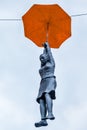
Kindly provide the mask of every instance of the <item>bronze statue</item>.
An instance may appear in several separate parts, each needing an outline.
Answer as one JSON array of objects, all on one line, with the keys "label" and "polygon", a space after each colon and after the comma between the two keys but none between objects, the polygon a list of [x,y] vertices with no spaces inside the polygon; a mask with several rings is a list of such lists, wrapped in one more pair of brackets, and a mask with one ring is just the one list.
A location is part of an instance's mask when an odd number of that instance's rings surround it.
[{"label": "bronze statue", "polygon": [[[43,44],[44,49],[43,54],[40,55],[41,67],[39,71],[39,73],[41,77],[41,79],[39,91],[36,101],[40,104],[40,111],[41,117],[41,121],[36,123],[35,124],[36,127],[46,126],[48,125],[47,120],[47,119],[54,120],[55,118],[53,114],[53,99],[56,99],[55,95],[56,83],[56,77],[54,76],[55,66],[55,62],[53,57],[52,54],[51,50],[48,43],[47,42]],[[47,114],[48,112],[48,116]]]}]

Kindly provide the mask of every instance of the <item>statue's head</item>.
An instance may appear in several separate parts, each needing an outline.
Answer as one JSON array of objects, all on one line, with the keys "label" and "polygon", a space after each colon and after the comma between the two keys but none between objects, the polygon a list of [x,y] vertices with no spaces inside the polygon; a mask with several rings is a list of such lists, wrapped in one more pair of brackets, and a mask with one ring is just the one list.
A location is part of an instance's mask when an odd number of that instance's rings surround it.
[{"label": "statue's head", "polygon": [[40,57],[41,64],[44,65],[49,61],[49,55],[47,54],[41,54]]}]

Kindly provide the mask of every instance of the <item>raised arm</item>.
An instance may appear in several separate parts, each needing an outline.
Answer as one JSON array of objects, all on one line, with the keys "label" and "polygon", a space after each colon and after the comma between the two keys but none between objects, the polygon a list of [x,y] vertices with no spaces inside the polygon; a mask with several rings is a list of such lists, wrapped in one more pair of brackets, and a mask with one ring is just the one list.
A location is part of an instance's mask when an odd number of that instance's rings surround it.
[{"label": "raised arm", "polygon": [[44,52],[46,55],[47,53],[50,59],[50,63],[55,66],[55,62],[53,57],[52,54],[51,49],[48,43],[49,42],[47,42],[43,44],[44,48]]}]

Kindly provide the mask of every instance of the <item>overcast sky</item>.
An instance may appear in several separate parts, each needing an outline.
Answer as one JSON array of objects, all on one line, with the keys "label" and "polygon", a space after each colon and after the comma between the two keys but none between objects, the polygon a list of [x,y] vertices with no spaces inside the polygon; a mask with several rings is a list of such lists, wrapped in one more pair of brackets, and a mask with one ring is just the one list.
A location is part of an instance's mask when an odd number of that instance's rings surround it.
[{"label": "overcast sky", "polygon": [[[25,39],[22,20],[18,21],[0,21],[0,130],[35,130],[34,123],[40,120],[39,106],[36,102],[36,98],[38,93],[40,78],[38,71],[40,67],[39,55],[41,54],[43,49],[36,46],[33,42],[26,38]],[[56,118],[54,121],[48,121],[49,125],[46,127],[41,129],[49,130],[53,129],[64,130],[87,130],[87,15],[84,16],[72,17],[72,35],[69,39],[65,41],[59,49],[52,49],[53,54],[56,63],[56,67],[55,74],[57,78],[57,84],[56,95],[57,99],[54,102],[54,114]],[[23,0],[17,1],[7,0],[0,0],[0,19],[13,19],[17,18],[21,19],[22,15],[35,3],[42,4],[53,4],[57,3],[70,15],[78,14],[83,13],[87,13],[87,0],[69,0],[71,1],[63,0],[27,0],[23,1]]]}]

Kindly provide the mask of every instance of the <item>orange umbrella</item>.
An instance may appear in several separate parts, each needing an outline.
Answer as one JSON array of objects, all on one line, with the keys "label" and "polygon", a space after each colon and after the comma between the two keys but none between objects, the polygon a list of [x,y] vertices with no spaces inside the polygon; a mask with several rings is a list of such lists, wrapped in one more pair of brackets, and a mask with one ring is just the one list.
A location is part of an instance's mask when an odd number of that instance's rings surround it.
[{"label": "orange umbrella", "polygon": [[25,36],[31,40],[37,45],[40,47],[41,47],[44,42],[48,41],[49,44],[51,48],[58,48],[65,40],[71,36],[71,18],[61,7],[56,4],[52,5],[40,5],[36,4],[32,6],[26,13],[22,18],[23,20]]}]

